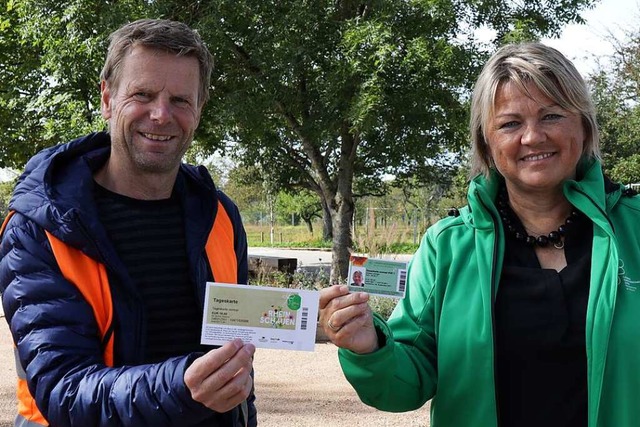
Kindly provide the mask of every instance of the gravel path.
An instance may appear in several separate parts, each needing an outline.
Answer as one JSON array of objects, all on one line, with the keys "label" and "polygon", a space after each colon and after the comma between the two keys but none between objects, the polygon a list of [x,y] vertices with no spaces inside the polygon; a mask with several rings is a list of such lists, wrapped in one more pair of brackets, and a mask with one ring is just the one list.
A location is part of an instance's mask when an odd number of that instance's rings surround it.
[{"label": "gravel path", "polygon": [[[262,349],[256,351],[255,362],[258,417],[260,427],[328,427],[359,426],[376,427],[380,426],[429,427],[428,405],[416,411],[397,414],[382,412],[362,404],[353,390],[342,375],[336,355],[337,349],[332,343],[317,343],[314,352],[304,352]],[[13,347],[7,325],[0,308],[0,373],[0,427],[11,427],[15,412],[15,367],[13,357]]]},{"label": "gravel path", "polygon": [[361,403],[355,392],[343,377],[337,357],[337,347],[330,343],[317,343],[314,352],[290,352],[279,350],[257,349],[255,361],[258,415],[260,427],[315,427],[320,426],[325,427],[364,426],[371,427],[386,426],[393,427],[400,426],[429,427],[429,412],[428,405],[416,411],[404,413],[390,413],[382,412]]}]

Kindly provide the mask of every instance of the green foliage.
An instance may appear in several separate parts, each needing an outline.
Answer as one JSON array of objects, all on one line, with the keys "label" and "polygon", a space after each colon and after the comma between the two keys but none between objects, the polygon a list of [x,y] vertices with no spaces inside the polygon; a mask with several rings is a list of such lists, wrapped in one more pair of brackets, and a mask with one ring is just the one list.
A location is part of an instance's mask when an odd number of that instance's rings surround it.
[{"label": "green foliage", "polygon": [[321,268],[317,270],[299,269],[292,274],[280,271],[274,271],[260,274],[251,280],[251,284],[266,286],[295,289],[318,290],[330,286],[329,276],[325,269]]},{"label": "green foliage", "polygon": [[108,34],[127,20],[140,15],[147,1],[130,1],[78,0],[61,2],[49,0],[1,0],[0,5],[2,15],[0,32],[0,123],[5,139],[12,143],[0,145],[0,166],[22,167],[28,158],[41,148],[69,140],[91,131],[105,128],[99,112],[99,74],[106,50]]},{"label": "green foliage", "polygon": [[577,11],[596,2],[592,0],[541,2],[421,0],[314,1],[298,0],[219,0],[215,1],[135,0],[0,0],[0,126],[9,144],[0,144],[0,166],[21,166],[36,150],[104,127],[99,114],[98,76],[105,52],[108,34],[125,22],[146,16],[180,20],[197,29],[208,43],[218,63],[212,82],[212,99],[203,114],[194,149],[203,157],[225,148],[245,167],[258,167],[268,179],[270,197],[280,189],[298,191],[301,187],[318,195],[324,214],[327,235],[333,235],[341,275],[346,271],[355,184],[369,194],[383,194],[385,175],[431,183],[449,182],[451,166],[462,153],[467,139],[466,97],[480,65],[493,47],[477,44],[472,33],[481,26],[496,32],[495,46],[507,40],[558,34],[564,24],[581,21]]},{"label": "green foliage", "polygon": [[638,154],[640,150],[640,105],[638,101],[640,97],[640,32],[636,30],[628,32],[623,40],[612,41],[614,45],[614,53],[609,64],[600,68],[590,79],[598,114],[598,119],[601,137],[601,145],[605,169],[612,177],[625,183],[638,182],[640,178],[637,172]]},{"label": "green foliage", "polygon": [[280,191],[277,196],[276,201],[276,207],[279,217],[287,221],[291,216],[300,218],[304,221],[312,235],[314,232],[312,224],[314,218],[322,218],[322,208],[319,199],[317,195],[307,190],[302,190],[297,192]]},{"label": "green foliage", "polygon": [[388,298],[376,296],[371,296],[369,300],[369,305],[373,312],[377,313],[385,319],[388,319],[392,312],[400,300],[393,298]]},{"label": "green foliage", "polygon": [[640,154],[634,154],[630,156],[617,161],[610,171],[610,175],[613,180],[625,184],[635,184],[640,183]]},{"label": "green foliage", "polygon": [[10,201],[15,183],[15,181],[8,182],[0,182],[0,221],[4,219],[8,210],[9,201]]},{"label": "green foliage", "polygon": [[237,204],[245,222],[256,223],[260,222],[264,217],[268,211],[266,203],[266,194],[257,168],[253,167],[246,167],[238,166],[230,170],[227,179],[222,188],[229,197]]},{"label": "green foliage", "polygon": [[245,221],[245,227],[249,246],[254,247],[268,246],[273,247],[298,248],[331,248],[331,242],[322,239],[318,236],[314,236],[309,233],[305,226],[293,226],[280,222],[275,223],[274,235],[275,233],[273,245],[270,240],[270,224],[258,223],[249,223]]}]

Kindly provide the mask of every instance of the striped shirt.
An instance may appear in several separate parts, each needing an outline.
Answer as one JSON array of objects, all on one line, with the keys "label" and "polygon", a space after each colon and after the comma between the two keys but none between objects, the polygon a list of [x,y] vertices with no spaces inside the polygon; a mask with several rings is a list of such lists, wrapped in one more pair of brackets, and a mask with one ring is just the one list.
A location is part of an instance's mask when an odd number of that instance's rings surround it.
[{"label": "striped shirt", "polygon": [[197,302],[194,284],[190,281],[182,208],[176,195],[164,200],[138,200],[114,193],[96,184],[96,200],[100,217],[115,248],[127,269],[142,299],[146,316],[146,332],[145,363],[154,363],[202,349],[199,344],[202,318],[202,313]]}]

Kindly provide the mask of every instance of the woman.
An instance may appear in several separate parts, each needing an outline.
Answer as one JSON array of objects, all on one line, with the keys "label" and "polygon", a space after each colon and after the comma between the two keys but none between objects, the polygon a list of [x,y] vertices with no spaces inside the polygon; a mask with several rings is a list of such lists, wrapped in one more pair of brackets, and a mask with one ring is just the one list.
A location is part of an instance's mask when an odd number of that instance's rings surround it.
[{"label": "woman", "polygon": [[473,152],[472,180],[468,192],[468,207],[430,227],[410,265],[406,295],[387,322],[370,311],[365,293],[349,294],[345,286],[335,286],[321,291],[321,320],[330,339],[338,346],[342,370],[365,403],[387,411],[415,410],[431,399],[432,427],[631,426],[640,424],[640,300],[640,200],[606,178],[601,171],[595,110],[585,83],[570,61],[556,50],[538,43],[505,45],[490,58],[475,85],[471,109]]},{"label": "woman", "polygon": [[364,286],[363,279],[363,274],[361,270],[354,270],[352,276],[352,281],[351,286],[355,286],[362,287]]}]

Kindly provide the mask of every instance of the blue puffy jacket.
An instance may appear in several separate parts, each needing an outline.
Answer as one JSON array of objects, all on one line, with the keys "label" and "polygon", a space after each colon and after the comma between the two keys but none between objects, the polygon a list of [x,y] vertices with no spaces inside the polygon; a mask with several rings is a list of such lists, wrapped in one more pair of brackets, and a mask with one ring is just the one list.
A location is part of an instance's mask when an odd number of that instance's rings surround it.
[{"label": "blue puffy jacket", "polygon": [[[142,365],[145,317],[138,294],[99,220],[92,194],[94,171],[104,164],[110,154],[110,139],[107,133],[94,133],[66,144],[44,150],[31,159],[16,186],[9,208],[15,212],[4,233],[0,247],[0,287],[4,311],[17,347],[17,356],[26,373],[29,389],[42,413],[52,426],[243,426],[240,407],[226,413],[216,413],[193,400],[183,381],[184,371],[199,354],[185,355],[154,364]],[[199,301],[203,306],[205,281],[213,280],[204,249],[220,200],[233,223],[239,283],[247,282],[247,250],[246,237],[237,208],[224,194],[217,190],[205,168],[182,165],[176,183],[184,207],[186,236],[191,274],[198,286]],[[75,286],[63,278],[46,237],[44,230],[106,266],[113,300],[115,322],[114,368],[105,366],[94,314]],[[253,392],[249,399],[249,426],[257,425]]]}]

